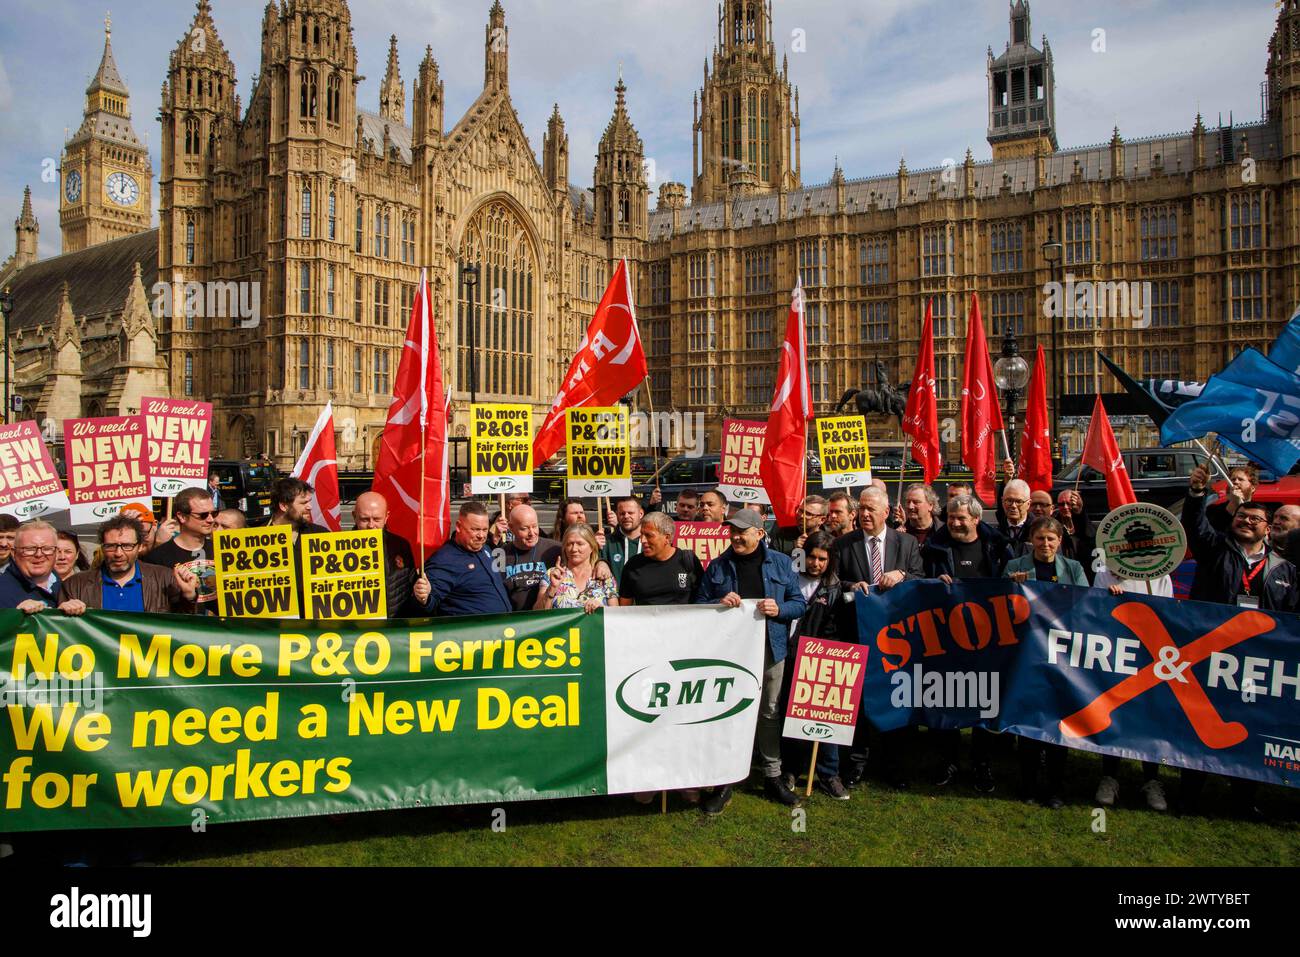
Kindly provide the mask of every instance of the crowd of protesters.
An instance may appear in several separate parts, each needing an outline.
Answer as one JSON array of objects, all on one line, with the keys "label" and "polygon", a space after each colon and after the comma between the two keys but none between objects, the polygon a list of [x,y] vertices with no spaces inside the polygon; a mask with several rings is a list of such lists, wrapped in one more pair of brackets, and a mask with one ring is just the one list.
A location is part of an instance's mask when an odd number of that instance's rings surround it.
[{"label": "crowd of protesters", "polygon": [[[623,497],[594,525],[580,499],[562,500],[549,538],[544,536],[529,495],[509,495],[498,515],[472,499],[460,506],[451,538],[420,567],[405,539],[386,530],[389,504],[374,491],[359,496],[352,512],[358,529],[382,529],[391,617],[490,615],[533,610],[700,604],[735,608],[750,600],[767,623],[754,759],[768,797],[789,807],[799,804],[798,777],[809,771],[809,744],[781,737],[796,648],[802,636],[858,641],[855,605],[910,580],[1006,579],[1173,596],[1169,577],[1147,584],[1118,579],[1094,558],[1094,536],[1078,492],[1033,492],[1004,465],[1005,477],[992,515],[966,484],[949,484],[945,503],[928,484],[911,484],[894,505],[879,479],[855,498],[845,491],[805,498],[791,527],[771,527],[760,508],[732,506],[719,489],[681,491],[669,515],[658,493],[648,502]],[[244,527],[242,512],[220,509],[211,489],[186,489],[174,499],[171,518],[160,523],[142,506],[130,506],[98,528],[93,558],[88,560],[75,537],[39,520],[23,522],[0,515],[0,606],[32,613],[56,608],[69,616],[92,610],[143,613],[215,614],[213,532]],[[1208,471],[1202,467],[1192,473],[1181,516],[1196,565],[1192,599],[1294,612],[1300,605],[1295,559],[1300,556],[1300,507],[1286,505],[1271,513],[1252,498],[1258,479],[1252,468],[1234,469],[1225,502],[1207,505]],[[863,718],[849,747],[821,746],[812,772],[817,789],[837,800],[849,800],[871,764],[892,788],[908,789],[923,755],[935,758],[934,787],[951,789],[963,781],[962,732],[913,726],[880,734]],[[994,756],[1016,745],[1020,797],[1055,809],[1065,805],[1068,748],[974,728],[969,738],[969,783],[979,795],[997,791]],[[288,477],[273,488],[270,526],[289,525],[294,537],[327,531],[311,521],[311,485]],[[677,521],[728,525],[731,546],[704,567],[695,552],[677,547]],[[1121,761],[1105,756],[1095,798],[1104,807],[1118,803]],[[1141,792],[1148,807],[1161,812],[1169,806],[1157,765],[1143,762]],[[710,793],[684,792],[710,815],[722,814],[737,784],[721,782]],[[1179,795],[1184,811],[1198,808],[1207,774],[1183,770]],[[1235,812],[1256,818],[1254,783],[1232,779],[1231,798]]]}]

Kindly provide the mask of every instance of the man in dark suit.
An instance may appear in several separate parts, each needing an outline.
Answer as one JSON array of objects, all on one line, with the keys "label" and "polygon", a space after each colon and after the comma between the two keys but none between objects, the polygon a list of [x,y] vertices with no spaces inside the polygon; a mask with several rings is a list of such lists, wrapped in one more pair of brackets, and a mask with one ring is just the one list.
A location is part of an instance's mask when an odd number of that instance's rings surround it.
[{"label": "man in dark suit", "polygon": [[[905,581],[923,578],[923,568],[918,544],[913,537],[888,527],[890,504],[887,494],[875,486],[862,492],[859,509],[859,530],[840,538],[836,544],[838,574],[847,593],[853,593],[855,601],[870,601],[873,595],[890,589]],[[882,764],[888,781],[897,788],[907,788],[908,780],[904,757],[915,741],[915,727],[910,727],[881,735]],[[850,787],[862,780],[867,760],[867,721],[860,715],[854,742],[846,761],[841,761],[844,783]],[[846,603],[844,613],[848,618],[842,634],[857,635],[856,618],[852,604]]]},{"label": "man in dark suit", "polygon": [[1025,481],[1014,478],[1014,464],[1008,460],[1003,465],[1006,481],[999,491],[999,506],[996,513],[999,532],[1010,542],[1015,557],[1030,553],[1031,548],[1028,538],[1029,530],[1034,521],[1030,514],[1031,498],[1031,489]]}]

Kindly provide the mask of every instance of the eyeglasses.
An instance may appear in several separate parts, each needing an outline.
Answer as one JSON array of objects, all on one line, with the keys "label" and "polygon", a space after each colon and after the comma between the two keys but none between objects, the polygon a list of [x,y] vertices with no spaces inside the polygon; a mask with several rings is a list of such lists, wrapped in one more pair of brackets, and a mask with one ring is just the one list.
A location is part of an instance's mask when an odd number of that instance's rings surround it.
[{"label": "eyeglasses", "polygon": [[1243,524],[1254,525],[1268,524],[1268,518],[1261,516],[1250,516],[1238,514],[1235,518]]},{"label": "eyeglasses", "polygon": [[188,513],[188,517],[204,521],[214,519],[217,513],[214,509],[213,511],[199,512],[196,511]]},{"label": "eyeglasses", "polygon": [[55,547],[47,547],[27,546],[14,549],[16,553],[24,557],[34,557],[38,555],[46,557],[51,557],[55,555],[57,550]]},{"label": "eyeglasses", "polygon": [[1030,500],[1010,498],[1003,498],[1003,505],[1025,505],[1029,503]]},{"label": "eyeglasses", "polygon": [[105,553],[116,552],[127,552],[135,550],[139,547],[139,542],[134,543],[108,543],[101,545],[102,549]]}]

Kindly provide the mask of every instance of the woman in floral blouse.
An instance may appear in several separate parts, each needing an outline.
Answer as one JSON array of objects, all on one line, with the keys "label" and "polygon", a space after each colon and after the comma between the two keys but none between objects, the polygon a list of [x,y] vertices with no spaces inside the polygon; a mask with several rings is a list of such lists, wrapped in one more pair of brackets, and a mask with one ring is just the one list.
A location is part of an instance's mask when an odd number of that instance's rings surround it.
[{"label": "woman in floral blouse", "polygon": [[535,610],[583,608],[589,614],[601,607],[617,604],[618,585],[607,565],[598,559],[599,549],[596,537],[587,524],[574,524],[566,530],[561,541],[561,557],[557,565],[550,570],[545,587],[540,590]]}]

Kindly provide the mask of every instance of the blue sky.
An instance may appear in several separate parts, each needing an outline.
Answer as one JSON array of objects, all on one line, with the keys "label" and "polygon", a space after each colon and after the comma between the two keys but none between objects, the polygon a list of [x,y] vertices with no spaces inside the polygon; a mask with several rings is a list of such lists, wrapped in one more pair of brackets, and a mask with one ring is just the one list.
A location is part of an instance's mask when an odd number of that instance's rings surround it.
[{"label": "blue sky", "polygon": [[[793,30],[803,30],[807,51],[790,53],[790,75],[801,91],[804,182],[827,181],[837,155],[849,178],[892,172],[903,154],[913,170],[961,159],[969,146],[978,160],[987,158],[985,48],[1000,52],[1008,39],[1007,0],[775,0],[775,43],[789,47]],[[1272,0],[1099,0],[1090,4],[1040,0],[1032,8],[1034,41],[1046,33],[1056,62],[1058,137],[1063,148],[1105,142],[1117,123],[1126,139],[1189,129],[1199,107],[1209,125],[1232,112],[1238,122],[1258,120],[1268,40],[1277,14]],[[690,180],[691,102],[717,34],[714,0],[504,0],[510,43],[512,97],[536,153],[554,102],[558,102],[570,136],[572,180],[589,186],[596,145],[612,111],[614,83],[621,63],[629,89],[628,108],[662,179]],[[32,185],[43,257],[59,252],[57,184],[42,181],[43,163],[59,158],[65,134],[80,125],[86,86],[102,54],[104,7],[82,0],[6,0],[0,40],[0,260],[13,252],[12,220],[20,208],[23,186]],[[490,0],[367,0],[352,4],[363,108],[376,110],[390,33],[397,33],[407,97],[425,46],[431,44],[446,86],[449,127],[481,90],[483,38]],[[167,59],[193,19],[194,5],[180,0],[120,0],[111,5],[115,58],[131,90],[134,129],[148,139],[158,173],[158,108]],[[247,103],[252,75],[258,71],[263,0],[212,0],[214,19],[238,69],[238,91]]]}]

